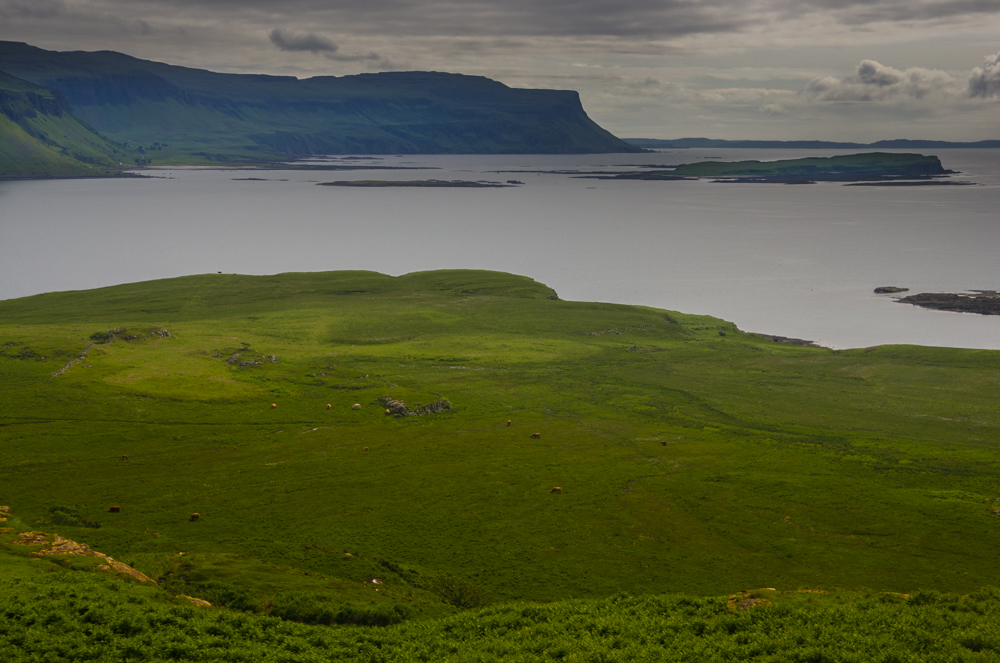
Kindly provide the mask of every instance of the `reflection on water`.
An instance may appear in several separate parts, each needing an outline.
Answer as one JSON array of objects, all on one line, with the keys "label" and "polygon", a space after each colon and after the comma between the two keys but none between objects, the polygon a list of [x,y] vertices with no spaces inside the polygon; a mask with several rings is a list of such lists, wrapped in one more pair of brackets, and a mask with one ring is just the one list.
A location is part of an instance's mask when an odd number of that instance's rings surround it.
[{"label": "reflection on water", "polygon": [[[501,171],[600,170],[622,164],[690,162],[709,157],[770,159],[833,154],[790,150],[688,150],[644,155],[391,157],[337,163],[432,166],[438,170],[280,171],[262,172],[162,170],[155,179],[0,183],[0,298],[215,271],[261,274],[289,271],[365,269],[394,274],[442,268],[494,269],[528,275],[555,288],[563,299],[611,301],[708,314],[734,321],[742,329],[815,340],[835,348],[894,343],[1000,348],[1000,318],[930,311],[891,302],[893,297],[873,294],[875,286],[898,285],[919,292],[1000,288],[1000,150],[938,150],[944,164],[981,184],[975,187],[846,187],[832,182],[805,186],[592,180],[542,172],[508,173]],[[424,179],[521,180],[524,186],[501,189],[366,189],[315,186],[315,182],[350,179]]]}]

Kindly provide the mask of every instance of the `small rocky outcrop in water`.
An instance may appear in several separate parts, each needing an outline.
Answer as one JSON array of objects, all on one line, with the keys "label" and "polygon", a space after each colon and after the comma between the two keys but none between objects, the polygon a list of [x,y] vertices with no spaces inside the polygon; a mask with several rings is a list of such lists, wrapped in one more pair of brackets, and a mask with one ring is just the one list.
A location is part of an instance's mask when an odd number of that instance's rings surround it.
[{"label": "small rocky outcrop in water", "polygon": [[909,288],[898,287],[894,286],[883,286],[881,287],[877,287],[874,289],[874,293],[881,294],[892,293],[896,293],[909,291]]}]

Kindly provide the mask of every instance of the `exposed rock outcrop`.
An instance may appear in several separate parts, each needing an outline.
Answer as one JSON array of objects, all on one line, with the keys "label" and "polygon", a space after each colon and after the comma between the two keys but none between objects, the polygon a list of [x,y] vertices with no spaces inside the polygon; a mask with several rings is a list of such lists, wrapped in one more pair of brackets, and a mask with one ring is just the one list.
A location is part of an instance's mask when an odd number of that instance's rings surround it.
[{"label": "exposed rock outcrop", "polygon": [[396,416],[419,416],[451,409],[451,403],[444,399],[431,403],[427,405],[409,409],[403,401],[388,396],[384,396],[378,399],[386,409],[386,414]]},{"label": "exposed rock outcrop", "polygon": [[1000,315],[1000,293],[994,290],[973,290],[966,293],[922,293],[901,298],[896,301],[926,308],[945,311],[972,313],[983,315]]}]

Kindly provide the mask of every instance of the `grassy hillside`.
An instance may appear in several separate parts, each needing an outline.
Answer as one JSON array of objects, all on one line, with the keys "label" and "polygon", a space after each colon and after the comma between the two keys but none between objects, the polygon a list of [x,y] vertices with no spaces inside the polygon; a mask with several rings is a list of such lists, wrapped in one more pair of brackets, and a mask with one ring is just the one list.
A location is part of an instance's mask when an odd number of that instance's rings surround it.
[{"label": "grassy hillside", "polygon": [[111,143],[74,117],[67,102],[59,93],[0,72],[0,178],[23,177],[55,177],[92,176],[105,173],[130,157],[124,149]]},{"label": "grassy hillside", "polygon": [[641,151],[603,130],[587,116],[575,91],[513,89],[487,78],[430,72],[395,72],[300,80],[286,76],[223,74],[141,60],[113,52],[51,52],[14,42],[0,42],[0,61],[7,72],[63,92],[78,115],[100,131],[144,150],[142,156],[158,163],[188,162],[192,159],[261,159],[291,155],[349,153],[572,153]]},{"label": "grassy hillside", "polygon": [[[994,660],[1000,650],[995,615],[999,604],[992,589],[961,599],[916,589],[965,594],[999,583],[1000,487],[997,485],[997,352],[899,346],[843,351],[798,347],[739,332],[730,322],[636,306],[559,301],[550,289],[530,278],[480,271],[436,271],[393,277],[363,271],[266,276],[204,275],[0,301],[0,649],[8,660]],[[84,544],[157,581],[138,585],[96,556],[46,555],[56,536]],[[746,599],[765,598],[775,605],[740,613]],[[727,594],[761,586],[777,590],[736,597],[727,608]],[[215,608],[194,608],[184,596],[208,600]],[[377,632],[355,626],[406,623]]]},{"label": "grassy hillside", "polygon": [[[171,599],[155,589],[115,581],[99,573],[77,573],[22,558],[0,558],[0,647],[5,663],[104,661],[237,661],[249,663],[343,661],[373,662],[448,661],[735,661],[947,661],[992,662],[1000,658],[1000,592],[989,588],[964,597],[925,591],[908,596],[862,592],[751,592],[738,597],[630,596],[540,604],[515,603],[475,610],[446,618],[378,628],[293,622],[266,616],[193,606],[184,598]],[[750,602],[762,600],[750,610],[740,610]]]},{"label": "grassy hillside", "polygon": [[[0,302],[0,379],[5,406],[0,416],[0,504],[13,505],[26,521],[130,562],[151,577],[168,577],[181,550],[193,553],[180,583],[243,592],[261,602],[287,585],[337,596],[374,595],[370,579],[383,578],[379,596],[436,610],[452,579],[477,601],[601,597],[617,592],[722,594],[749,587],[867,587],[898,592],[921,588],[963,592],[997,582],[998,521],[996,352],[896,346],[838,352],[789,346],[740,332],[722,320],[638,307],[560,301],[531,279],[489,272],[445,271],[390,277],[365,271],[256,277],[212,274]],[[421,416],[386,416],[383,396],[415,408],[447,399],[452,408]]]}]

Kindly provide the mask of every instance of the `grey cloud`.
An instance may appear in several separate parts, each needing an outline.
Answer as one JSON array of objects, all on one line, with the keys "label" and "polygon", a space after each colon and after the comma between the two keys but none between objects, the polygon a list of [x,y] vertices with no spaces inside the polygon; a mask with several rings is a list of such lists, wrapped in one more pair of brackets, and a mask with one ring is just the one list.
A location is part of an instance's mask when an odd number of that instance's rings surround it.
[{"label": "grey cloud", "polygon": [[396,34],[412,36],[492,37],[563,36],[612,36],[636,38],[671,38],[694,34],[713,34],[736,31],[764,22],[753,9],[757,4],[773,0],[631,0],[625,3],[608,0],[468,0],[344,0],[334,3],[323,0],[288,0],[280,3],[273,0],[170,0],[139,0],[138,6],[156,11],[222,17],[234,13],[268,22],[278,21],[301,22],[305,16],[313,24],[331,26],[352,34]]},{"label": "grey cloud", "polygon": [[937,21],[990,14],[1000,15],[1000,5],[994,0],[784,0],[781,7],[785,12],[792,15],[817,11],[835,14],[839,22],[850,25],[862,25],[881,22],[926,21]]},{"label": "grey cloud", "polygon": [[[296,22],[305,17],[317,24],[337,26],[354,34],[380,34],[433,35],[459,37],[512,36],[535,36],[620,37],[658,39],[745,31],[754,27],[772,27],[804,15],[818,14],[843,25],[860,25],[883,22],[936,22],[988,15],[1000,15],[1000,2],[993,0],[630,0],[626,2],[607,0],[389,0],[340,0],[334,4],[326,0],[211,0],[171,0],[170,6],[187,7],[190,12],[225,14],[230,11],[256,15],[271,22],[277,17]],[[167,8],[165,0],[140,0],[141,6]]]},{"label": "grey cloud", "polygon": [[322,52],[332,54],[338,50],[338,46],[324,36],[313,33],[293,33],[285,29],[275,28],[269,35],[270,41],[282,51],[308,51],[314,53]]},{"label": "grey cloud", "polygon": [[956,90],[956,80],[946,72],[919,68],[910,68],[904,71],[887,66],[873,60],[864,60],[858,66],[854,75],[842,78],[830,77],[815,78],[806,85],[805,94],[815,100],[825,102],[871,102],[884,101],[899,97],[921,99],[929,94],[936,93],[948,94]]},{"label": "grey cloud", "polygon": [[974,68],[968,81],[968,95],[973,98],[977,97],[990,98],[1000,96],[1000,52],[994,55],[986,57],[983,67]]},{"label": "grey cloud", "polygon": [[390,62],[375,52],[360,54],[346,54],[339,52],[339,46],[327,37],[314,33],[295,33],[276,27],[269,35],[270,41],[282,51],[299,52],[310,52],[314,54],[321,54],[330,61],[341,62],[367,63],[382,68],[394,68]]},{"label": "grey cloud", "polygon": [[52,18],[65,12],[65,3],[61,0],[0,0],[0,16],[28,18]]}]

